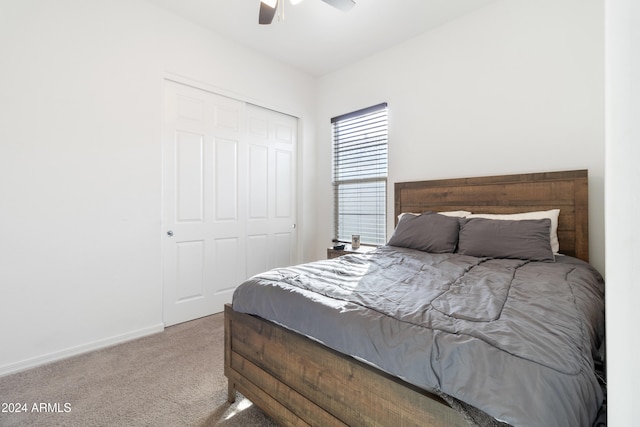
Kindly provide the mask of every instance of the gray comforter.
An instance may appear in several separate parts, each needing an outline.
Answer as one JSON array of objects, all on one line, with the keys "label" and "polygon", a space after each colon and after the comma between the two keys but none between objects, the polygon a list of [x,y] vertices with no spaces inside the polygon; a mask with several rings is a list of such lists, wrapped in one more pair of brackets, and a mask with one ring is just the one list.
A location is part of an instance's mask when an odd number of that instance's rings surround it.
[{"label": "gray comforter", "polygon": [[591,426],[604,397],[592,367],[604,330],[604,284],[599,274],[587,264],[574,258],[559,256],[556,262],[531,262],[520,260],[478,258],[455,254],[434,254],[386,246],[366,255],[350,255],[330,260],[277,269],[255,276],[237,288],[233,301],[234,310],[260,316],[319,341],[340,352],[351,355],[424,389],[446,394],[478,408],[499,420],[517,426]]}]

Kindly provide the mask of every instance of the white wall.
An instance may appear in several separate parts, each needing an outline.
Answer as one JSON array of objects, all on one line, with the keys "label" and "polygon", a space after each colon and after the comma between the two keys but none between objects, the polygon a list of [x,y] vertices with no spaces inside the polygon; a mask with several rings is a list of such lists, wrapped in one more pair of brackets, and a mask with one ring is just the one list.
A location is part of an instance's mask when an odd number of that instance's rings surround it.
[{"label": "white wall", "polygon": [[[602,0],[503,0],[391,49],[324,77],[319,80],[318,126],[319,226],[318,254],[329,245],[332,236],[331,155],[330,117],[385,101],[389,102],[390,120],[389,153],[389,195],[388,212],[393,213],[393,182],[402,181],[578,169],[590,169],[590,252],[592,263],[604,273],[604,30]],[[393,221],[390,214],[388,232],[392,231]]]},{"label": "white wall", "polygon": [[[179,75],[246,100],[302,117],[301,147],[302,194],[312,194],[314,166],[315,79],[220,38],[140,0],[25,0],[2,3],[0,16],[0,221],[4,228],[0,242],[0,334],[3,344],[0,353],[0,375],[81,351],[162,329],[161,226],[161,134],[163,77]],[[300,227],[302,247],[308,247],[314,232],[305,232],[305,224],[313,223],[313,200],[303,199]]]},{"label": "white wall", "polygon": [[606,81],[606,200],[607,326],[608,384],[608,425],[613,427],[638,425],[638,401],[640,397],[640,370],[637,363],[640,358],[640,340],[635,330],[640,323],[640,312],[637,306],[640,301],[640,227],[636,216],[640,209],[640,169],[638,165],[640,158],[640,4],[635,0],[607,0],[606,62],[607,66]]}]

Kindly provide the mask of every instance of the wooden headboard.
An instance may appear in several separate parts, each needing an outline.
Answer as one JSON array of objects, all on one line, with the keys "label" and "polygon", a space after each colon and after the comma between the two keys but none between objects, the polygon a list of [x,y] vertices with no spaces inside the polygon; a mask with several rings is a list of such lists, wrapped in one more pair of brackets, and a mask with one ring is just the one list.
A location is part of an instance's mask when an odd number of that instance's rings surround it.
[{"label": "wooden headboard", "polygon": [[395,217],[404,212],[411,212],[465,210],[475,213],[492,213],[503,214],[554,209],[560,209],[558,232],[561,253],[573,256],[588,262],[589,258],[588,229],[588,170],[583,170],[494,176],[395,183]]}]

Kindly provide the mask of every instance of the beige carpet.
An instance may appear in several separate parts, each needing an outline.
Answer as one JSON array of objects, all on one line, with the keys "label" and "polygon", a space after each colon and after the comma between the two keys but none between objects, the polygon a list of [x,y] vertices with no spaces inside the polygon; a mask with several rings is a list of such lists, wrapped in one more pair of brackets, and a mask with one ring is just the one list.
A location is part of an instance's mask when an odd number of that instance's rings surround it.
[{"label": "beige carpet", "polygon": [[0,378],[0,410],[15,410],[15,404],[27,411],[16,413],[0,412],[0,426],[207,426],[277,426],[272,420],[240,394],[233,405],[227,404],[227,382],[223,372],[223,314],[215,315],[173,326],[158,334],[8,376]]}]

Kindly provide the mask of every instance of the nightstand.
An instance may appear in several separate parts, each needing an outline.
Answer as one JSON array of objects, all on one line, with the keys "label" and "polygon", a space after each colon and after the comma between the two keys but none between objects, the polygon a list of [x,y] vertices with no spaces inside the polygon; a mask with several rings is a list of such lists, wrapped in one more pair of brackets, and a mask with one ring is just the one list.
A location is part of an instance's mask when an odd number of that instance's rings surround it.
[{"label": "nightstand", "polygon": [[353,250],[350,244],[346,244],[344,249],[333,249],[333,247],[327,248],[327,258],[330,259],[338,257],[343,255],[350,254],[364,254],[373,250],[377,248],[376,246],[361,246],[357,249]]}]

